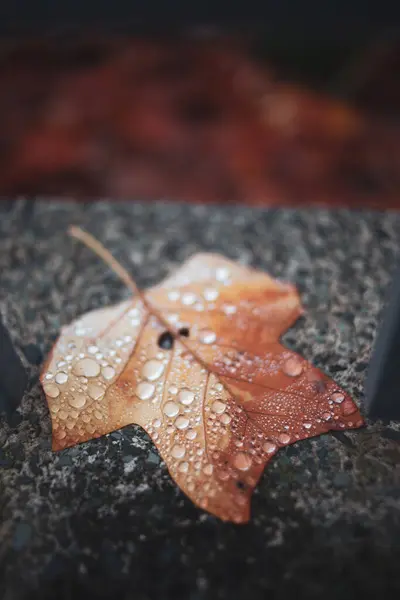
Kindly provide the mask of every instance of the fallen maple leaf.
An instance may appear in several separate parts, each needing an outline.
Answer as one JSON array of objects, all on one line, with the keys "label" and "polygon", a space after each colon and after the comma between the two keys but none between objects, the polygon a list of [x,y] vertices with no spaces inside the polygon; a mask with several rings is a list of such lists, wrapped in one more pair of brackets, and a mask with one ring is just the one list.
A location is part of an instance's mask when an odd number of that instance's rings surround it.
[{"label": "fallen maple leaf", "polygon": [[140,424],[152,438],[176,483],[195,504],[224,520],[244,523],[249,519],[251,494],[267,463],[280,447],[329,431],[363,426],[363,421],[356,406],[349,396],[330,379],[305,360],[279,343],[278,338],[303,313],[296,287],[276,281],[266,274],[239,265],[215,254],[200,254],[191,258],[174,274],[145,293],[141,292],[129,275],[93,237],[73,227],[71,234],[82,240],[108,262],[135,294],[134,298],[111,307],[89,312],[63,329],[41,374],[41,380],[50,409],[53,431],[53,449],[58,450],[98,437],[129,424]]}]

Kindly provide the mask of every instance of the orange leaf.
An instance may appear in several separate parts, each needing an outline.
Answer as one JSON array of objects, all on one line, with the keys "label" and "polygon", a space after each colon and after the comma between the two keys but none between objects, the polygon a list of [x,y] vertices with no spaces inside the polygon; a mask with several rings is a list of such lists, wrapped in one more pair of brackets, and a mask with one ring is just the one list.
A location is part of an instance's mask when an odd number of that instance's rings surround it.
[{"label": "orange leaf", "polygon": [[302,313],[298,293],[293,286],[281,283],[263,273],[241,266],[215,254],[200,254],[193,257],[161,284],[142,293],[126,272],[97,241],[75,228],[72,234],[85,242],[107,261],[136,294],[134,298],[111,307],[89,312],[63,329],[41,374],[41,380],[51,413],[53,432],[53,449],[58,450],[98,437],[129,424],[140,424],[152,438],[176,483],[194,503],[222,519],[243,523],[249,519],[251,494],[267,463],[280,447],[329,431],[363,426],[363,421],[352,399],[330,379],[305,360],[279,343],[278,338]]}]

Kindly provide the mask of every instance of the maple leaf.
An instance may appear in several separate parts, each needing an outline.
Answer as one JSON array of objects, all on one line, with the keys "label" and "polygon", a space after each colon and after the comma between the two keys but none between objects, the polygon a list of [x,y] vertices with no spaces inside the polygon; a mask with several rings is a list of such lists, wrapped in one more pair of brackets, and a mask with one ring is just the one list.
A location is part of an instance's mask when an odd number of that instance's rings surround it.
[{"label": "maple leaf", "polygon": [[139,424],[150,435],[178,486],[197,505],[224,520],[244,523],[249,519],[251,494],[265,467],[280,447],[329,431],[363,426],[363,420],[354,402],[337,384],[301,357],[279,343],[279,337],[303,313],[295,286],[279,282],[264,273],[244,267],[215,254],[197,254],[160,284],[143,293],[122,266],[89,234],[73,227],[71,233],[89,246],[107,262],[135,293],[133,298],[110,307],[92,311],[62,329],[41,374],[41,381],[51,413],[54,451],[103,435],[130,424]]}]

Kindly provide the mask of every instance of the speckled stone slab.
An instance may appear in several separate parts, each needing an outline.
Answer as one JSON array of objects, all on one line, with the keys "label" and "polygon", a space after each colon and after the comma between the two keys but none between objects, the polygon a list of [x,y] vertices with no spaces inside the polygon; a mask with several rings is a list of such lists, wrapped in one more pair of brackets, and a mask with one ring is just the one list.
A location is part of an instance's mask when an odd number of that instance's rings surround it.
[{"label": "speckled stone slab", "polygon": [[285,342],[331,376],[362,405],[365,375],[387,287],[396,264],[400,240],[400,217],[394,213],[311,210],[260,210],[240,208],[200,207],[160,202],[152,204],[102,202],[87,204],[21,201],[0,203],[0,312],[29,373],[29,388],[11,422],[0,421],[0,598],[132,598],[136,600],[182,598],[189,600],[259,598],[355,598],[398,597],[400,587],[400,424],[377,422],[362,430],[324,436],[298,443],[280,451],[264,475],[253,498],[251,523],[244,526],[225,524],[194,507],[171,480],[148,436],[136,425],[54,455],[50,449],[50,418],[38,380],[39,369],[61,326],[86,311],[125,299],[129,293],[111,271],[88,250],[65,234],[69,224],[78,224],[97,236],[132,273],[142,288],[156,283],[190,255],[199,251],[215,251],[298,284],[307,314],[283,337]]}]

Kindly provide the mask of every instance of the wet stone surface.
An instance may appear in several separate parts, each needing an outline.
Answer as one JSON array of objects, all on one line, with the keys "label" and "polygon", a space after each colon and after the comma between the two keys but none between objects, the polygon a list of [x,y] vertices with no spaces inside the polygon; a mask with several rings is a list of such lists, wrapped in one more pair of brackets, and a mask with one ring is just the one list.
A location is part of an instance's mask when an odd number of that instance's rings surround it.
[{"label": "wet stone surface", "polygon": [[[395,597],[400,592],[400,432],[399,423],[370,423],[366,429],[307,440],[280,450],[265,473],[253,497],[251,522],[247,525],[224,524],[193,506],[173,483],[148,436],[136,425],[59,453],[50,452],[51,427],[47,407],[37,379],[41,365],[61,327],[84,312],[128,298],[127,290],[94,255],[64,233],[70,224],[79,224],[98,237],[132,273],[142,287],[153,285],[194,252],[215,251],[297,284],[307,313],[284,337],[285,343],[326,372],[362,406],[364,379],[387,287],[396,264],[400,238],[399,216],[374,212],[223,209],[156,203],[152,205],[99,202],[92,205],[17,201],[0,205],[0,303],[2,316],[29,375],[29,386],[20,408],[10,421],[0,420],[0,598],[69,598],[82,593],[85,597],[184,598],[192,600],[274,596],[282,600],[291,596],[313,598]],[[294,373],[298,365],[290,364],[287,369]]]}]

